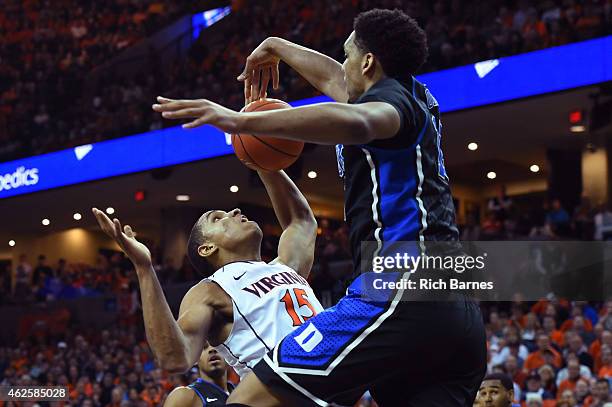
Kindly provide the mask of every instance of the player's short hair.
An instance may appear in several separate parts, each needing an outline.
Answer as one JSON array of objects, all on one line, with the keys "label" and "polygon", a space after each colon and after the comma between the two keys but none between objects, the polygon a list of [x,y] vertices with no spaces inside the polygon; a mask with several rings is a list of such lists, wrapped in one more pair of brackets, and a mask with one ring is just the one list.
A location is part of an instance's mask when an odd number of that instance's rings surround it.
[{"label": "player's short hair", "polygon": [[399,79],[414,75],[427,59],[428,49],[426,35],[415,20],[399,9],[392,10],[384,9],[373,9],[360,14],[354,19],[355,43],[363,52],[370,52],[376,56],[387,76]]},{"label": "player's short hair", "polygon": [[187,255],[192,266],[201,274],[206,275],[210,267],[208,262],[205,257],[200,256],[198,252],[199,247],[206,242],[206,236],[204,232],[203,224],[205,221],[205,216],[201,216],[194,225],[191,230],[187,246]]},{"label": "player's short hair", "polygon": [[483,379],[483,383],[485,381],[493,381],[498,380],[507,391],[513,390],[513,384],[512,380],[509,375],[500,373],[493,373],[488,375]]}]

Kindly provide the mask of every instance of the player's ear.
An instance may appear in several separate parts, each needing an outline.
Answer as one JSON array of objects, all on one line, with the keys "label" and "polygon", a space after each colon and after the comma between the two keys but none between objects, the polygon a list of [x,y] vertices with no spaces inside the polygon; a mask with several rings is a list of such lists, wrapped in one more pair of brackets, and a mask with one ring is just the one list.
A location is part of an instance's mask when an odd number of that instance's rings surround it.
[{"label": "player's ear", "polygon": [[368,52],[363,55],[362,62],[362,73],[364,76],[368,76],[373,74],[375,69],[376,59],[373,54]]},{"label": "player's ear", "polygon": [[218,249],[218,248],[215,244],[210,242],[205,242],[207,243],[204,243],[198,247],[198,254],[203,257],[208,257],[215,253]]}]

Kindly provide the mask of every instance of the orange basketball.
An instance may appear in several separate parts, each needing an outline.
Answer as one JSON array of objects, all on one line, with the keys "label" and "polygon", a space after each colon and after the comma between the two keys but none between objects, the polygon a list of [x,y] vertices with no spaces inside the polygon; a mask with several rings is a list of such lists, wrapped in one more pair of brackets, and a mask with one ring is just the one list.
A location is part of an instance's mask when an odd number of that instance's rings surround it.
[{"label": "orange basketball", "polygon": [[[236,155],[244,165],[252,169],[257,170],[277,171],[286,168],[295,162],[301,153],[304,145],[304,142],[276,138],[262,135],[242,134],[234,134],[232,137],[232,144]],[[250,103],[242,110],[246,112],[252,112],[292,108],[289,104],[281,100],[275,99],[260,99]]]}]

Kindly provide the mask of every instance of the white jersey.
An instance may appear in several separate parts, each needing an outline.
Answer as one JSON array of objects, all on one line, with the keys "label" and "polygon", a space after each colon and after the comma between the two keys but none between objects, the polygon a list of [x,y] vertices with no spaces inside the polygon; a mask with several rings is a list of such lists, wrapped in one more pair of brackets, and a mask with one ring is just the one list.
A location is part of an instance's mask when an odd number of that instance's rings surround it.
[{"label": "white jersey", "polygon": [[215,348],[241,377],[250,372],[254,365],[283,338],[299,325],[323,310],[311,287],[296,271],[279,262],[271,263],[248,261],[227,264],[204,281],[214,281],[231,297],[233,305],[233,327],[227,339]]}]

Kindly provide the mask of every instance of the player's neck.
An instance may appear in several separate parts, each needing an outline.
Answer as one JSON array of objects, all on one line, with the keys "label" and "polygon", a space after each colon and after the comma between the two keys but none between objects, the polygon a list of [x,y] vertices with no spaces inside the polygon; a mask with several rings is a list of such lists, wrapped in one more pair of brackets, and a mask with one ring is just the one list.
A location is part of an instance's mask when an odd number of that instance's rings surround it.
[{"label": "player's neck", "polygon": [[223,253],[223,256],[220,256],[217,268],[220,268],[230,263],[250,261],[261,261],[261,256],[259,250],[258,251],[239,253]]},{"label": "player's neck", "polygon": [[378,70],[370,77],[365,76],[365,82],[364,93],[366,92],[373,86],[378,82],[383,79],[387,77],[386,76],[382,70]]},{"label": "player's neck", "polygon": [[215,377],[214,378],[208,375],[201,371],[200,372],[200,377],[204,380],[208,382],[213,383],[223,389],[226,393],[228,392],[227,381],[227,373],[225,372],[222,374]]}]

